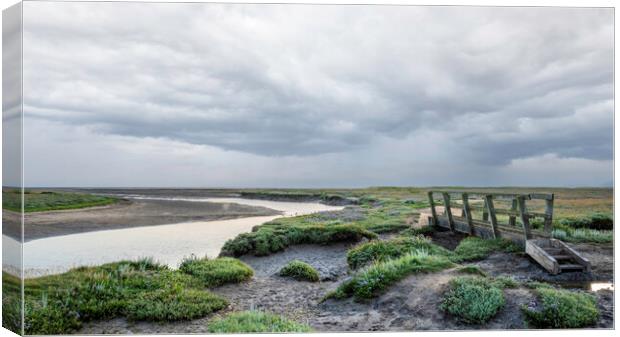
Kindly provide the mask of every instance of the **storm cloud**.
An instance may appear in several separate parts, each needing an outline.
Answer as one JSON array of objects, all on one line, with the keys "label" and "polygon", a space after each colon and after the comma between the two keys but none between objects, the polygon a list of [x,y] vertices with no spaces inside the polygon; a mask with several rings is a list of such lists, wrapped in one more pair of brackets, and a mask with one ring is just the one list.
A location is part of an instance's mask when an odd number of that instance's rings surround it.
[{"label": "storm cloud", "polygon": [[613,161],[613,9],[563,8],[264,5],[141,3],[29,3],[24,3],[24,93],[26,165],[26,184],[53,186],[318,186],[417,185],[601,185],[611,183]]}]

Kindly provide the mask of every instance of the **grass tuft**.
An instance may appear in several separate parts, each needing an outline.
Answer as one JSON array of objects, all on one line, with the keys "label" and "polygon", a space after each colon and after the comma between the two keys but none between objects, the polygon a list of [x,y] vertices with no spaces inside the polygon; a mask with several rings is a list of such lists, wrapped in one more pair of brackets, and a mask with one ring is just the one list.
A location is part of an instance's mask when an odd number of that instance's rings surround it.
[{"label": "grass tuft", "polygon": [[505,301],[502,289],[496,284],[484,278],[474,277],[458,277],[450,281],[449,289],[444,296],[441,308],[465,323],[470,324],[481,324],[486,322],[496,315],[499,310],[504,306]]},{"label": "grass tuft", "polygon": [[131,320],[171,321],[182,320],[186,320],[201,317],[218,310],[225,308],[228,304],[227,300],[210,292],[205,290],[189,289],[182,289],[178,287],[174,287],[171,289],[159,289],[154,291],[141,293],[135,298],[130,300],[125,311],[127,317]]},{"label": "grass tuft", "polygon": [[398,237],[394,239],[382,241],[373,241],[359,245],[351,249],[347,253],[347,263],[351,269],[357,269],[374,262],[381,262],[390,259],[399,257],[413,251],[419,250],[423,250],[432,255],[449,255],[451,252],[443,248],[432,243],[429,238],[420,235],[413,237]]},{"label": "grass tuft", "polygon": [[206,287],[214,287],[230,283],[238,283],[251,279],[254,273],[251,267],[239,260],[228,257],[223,257],[211,260],[206,258],[199,259],[193,256],[184,260],[179,267],[179,271],[193,276],[201,280]]},{"label": "grass tuft", "polygon": [[248,233],[243,233],[239,235],[234,239],[227,241],[221,251],[220,256],[232,256],[236,257],[248,254],[253,254],[257,256],[263,256],[284,250],[288,246],[296,244],[327,244],[337,242],[357,242],[364,238],[371,239],[377,238],[376,234],[365,229],[360,226],[351,224],[343,224],[327,225],[323,224],[305,225],[280,225],[276,222],[272,222],[265,225],[258,226],[255,231]]},{"label": "grass tuft", "polygon": [[493,252],[500,251],[513,252],[520,251],[519,247],[507,240],[503,239],[487,239],[487,240],[477,237],[467,237],[461,241],[454,251],[453,261],[456,262],[470,261],[484,259]]},{"label": "grass tuft", "polygon": [[371,298],[377,296],[388,287],[411,274],[423,272],[435,272],[455,265],[445,257],[436,255],[430,255],[423,251],[415,251],[407,254],[395,259],[392,259],[377,263],[361,270],[350,279],[344,282],[333,292],[327,295],[324,299],[331,298],[344,298],[353,296],[359,300]]},{"label": "grass tuft", "polygon": [[310,265],[302,261],[296,260],[292,260],[278,272],[280,276],[291,277],[297,280],[304,281],[316,282],[320,279],[318,271]]},{"label": "grass tuft", "polygon": [[294,332],[310,332],[311,328],[305,324],[301,324],[283,317],[269,313],[258,311],[245,311],[230,314],[223,318],[217,319],[209,323],[208,328],[209,332],[214,333],[271,333]]},{"label": "grass tuft", "polygon": [[547,286],[540,286],[535,289],[539,301],[538,308],[521,307],[529,324],[538,328],[581,328],[594,325],[597,322],[599,315],[595,297],[589,294],[580,292],[573,292],[566,290],[555,289]]}]

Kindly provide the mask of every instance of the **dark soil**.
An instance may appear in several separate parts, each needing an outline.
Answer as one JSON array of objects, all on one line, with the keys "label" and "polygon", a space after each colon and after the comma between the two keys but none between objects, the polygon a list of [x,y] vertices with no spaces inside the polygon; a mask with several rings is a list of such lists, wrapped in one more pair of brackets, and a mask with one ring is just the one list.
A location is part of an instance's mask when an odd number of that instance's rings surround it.
[{"label": "dark soil", "polygon": [[[307,245],[293,246],[282,252],[264,257],[245,256],[241,258],[255,270],[255,277],[247,283],[219,287],[212,291],[228,298],[231,304],[229,308],[214,315],[188,322],[156,323],[143,322],[133,323],[120,319],[87,323],[79,334],[106,333],[206,333],[209,320],[232,311],[255,309],[273,312],[309,324],[315,331],[401,331],[424,330],[483,330],[527,329],[521,310],[522,306],[534,303],[536,299],[531,290],[523,286],[505,290],[506,304],[497,316],[484,325],[467,325],[439,310],[442,296],[452,278],[460,275],[456,268],[436,273],[412,275],[393,285],[382,295],[366,302],[357,302],[352,299],[340,300],[331,299],[320,303],[324,295],[333,290],[347,277],[346,251],[351,247],[347,243],[329,246]],[[555,283],[568,282],[584,285],[591,280],[610,280],[613,276],[608,267],[613,265],[613,257],[607,249],[579,246],[578,250],[587,253],[593,267],[593,273],[567,273],[556,276],[550,276],[534,262],[522,254],[496,253],[481,261],[469,263],[478,266],[493,276],[503,275],[512,277],[520,281],[541,280]],[[319,271],[322,281],[317,283],[299,281],[278,276],[277,272],[292,259],[299,259],[310,264]],[[613,328],[613,292],[605,290],[595,291],[601,313],[597,328]],[[440,231],[432,236],[434,242],[448,248],[454,248],[463,236]]]}]

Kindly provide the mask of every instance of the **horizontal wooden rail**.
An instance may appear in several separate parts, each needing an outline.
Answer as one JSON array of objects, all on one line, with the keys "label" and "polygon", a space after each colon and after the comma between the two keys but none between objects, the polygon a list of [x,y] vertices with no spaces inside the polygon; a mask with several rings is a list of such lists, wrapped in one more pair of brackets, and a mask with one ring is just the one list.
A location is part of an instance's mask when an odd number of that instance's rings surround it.
[{"label": "horizontal wooden rail", "polygon": [[[476,226],[487,228],[492,237],[501,237],[503,232],[510,232],[521,231],[525,241],[531,239],[533,235],[547,237],[551,236],[552,227],[554,195],[550,193],[531,193],[527,194],[517,193],[488,193],[481,191],[430,190],[428,195],[432,216],[432,224],[437,225],[447,224],[451,231],[466,231],[463,227],[467,227],[466,232],[473,235],[481,231],[476,230]],[[526,203],[531,200],[545,200],[545,213],[528,211]],[[544,228],[543,232],[530,229],[530,218],[544,218]],[[444,215],[437,215],[435,194],[444,206]],[[498,223],[497,215],[507,215],[509,219],[507,225]],[[510,200],[509,208],[497,208],[505,203],[496,204],[495,200]],[[472,211],[482,211],[482,219],[473,219]],[[516,217],[521,219],[521,229],[517,229]],[[460,209],[460,214],[453,214],[453,208]],[[484,204],[479,206],[478,202]]]}]

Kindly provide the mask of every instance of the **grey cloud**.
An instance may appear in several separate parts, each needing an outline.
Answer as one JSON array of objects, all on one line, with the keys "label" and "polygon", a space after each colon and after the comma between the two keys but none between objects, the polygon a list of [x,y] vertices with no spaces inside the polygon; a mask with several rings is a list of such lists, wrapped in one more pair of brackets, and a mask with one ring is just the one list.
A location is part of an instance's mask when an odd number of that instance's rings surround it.
[{"label": "grey cloud", "polygon": [[[584,8],[419,7],[112,3],[64,3],[28,2],[25,6],[25,113],[30,119],[80,128],[84,127],[98,135],[156,138],[267,157],[315,157],[334,153],[353,162],[351,155],[377,148],[383,138],[407,145],[412,136],[421,142],[410,146],[430,146],[417,137],[428,132],[436,136],[431,141],[451,146],[436,150],[481,166],[508,165],[515,160],[554,154],[560,158],[611,159],[613,104],[613,9]],[[589,119],[587,110],[595,106],[594,119]]]}]

